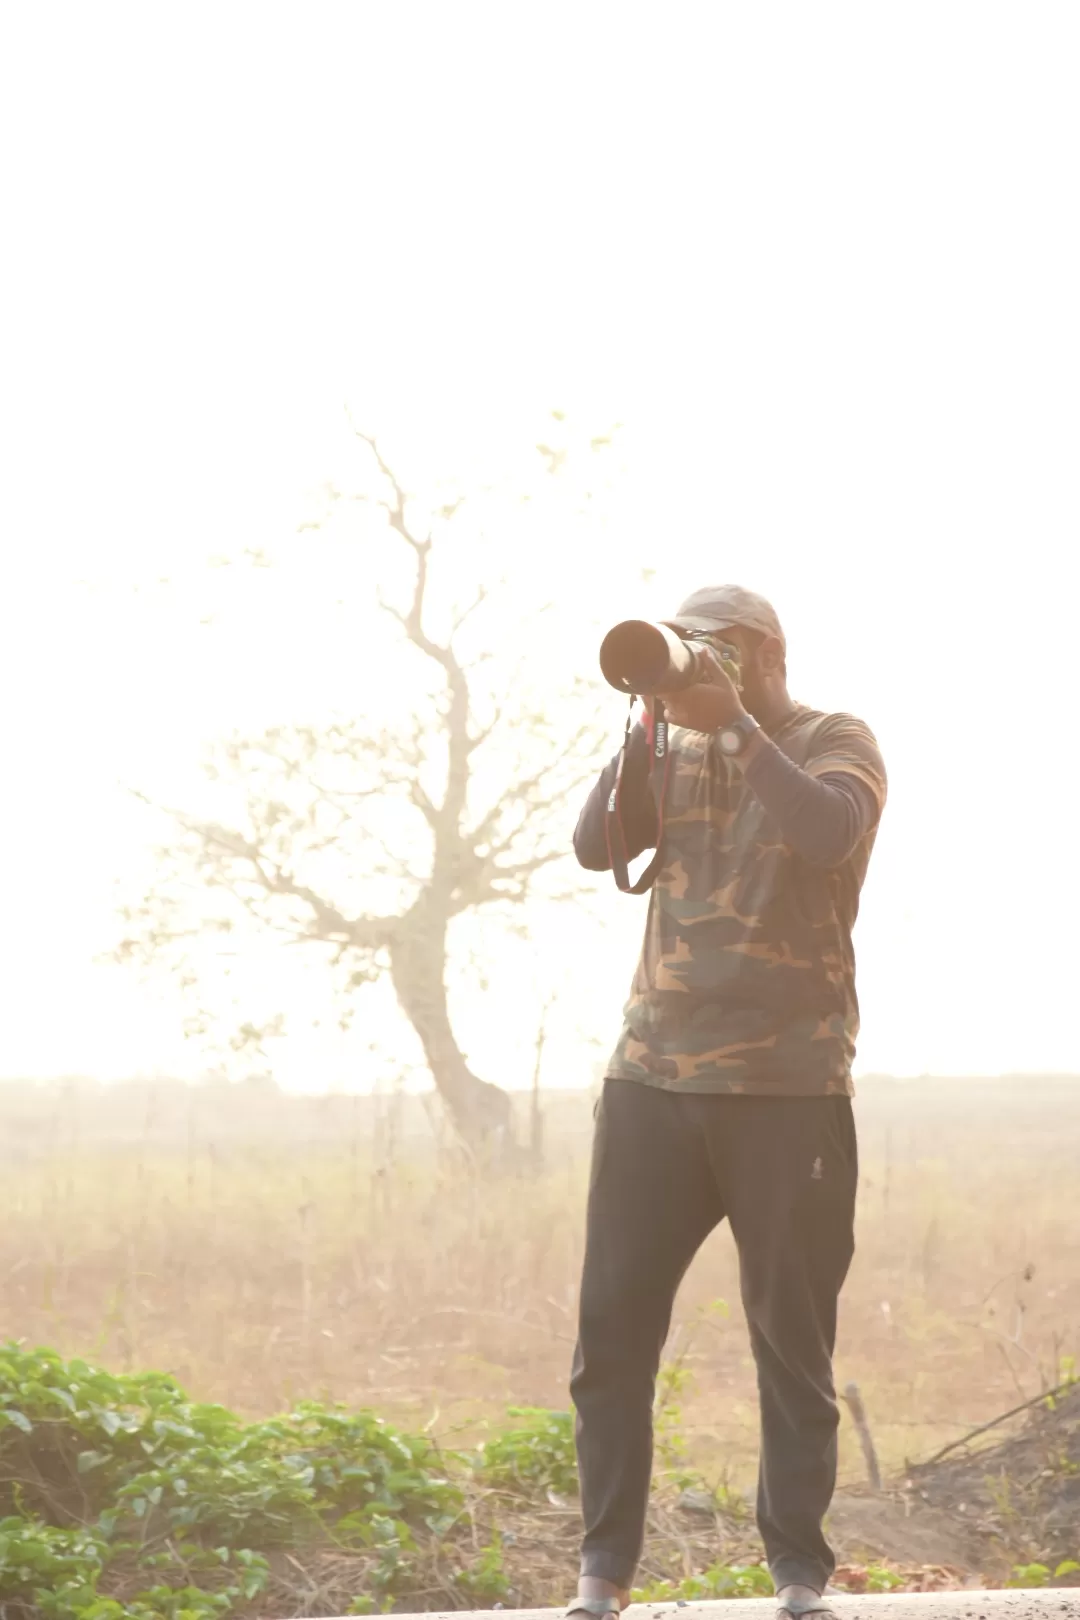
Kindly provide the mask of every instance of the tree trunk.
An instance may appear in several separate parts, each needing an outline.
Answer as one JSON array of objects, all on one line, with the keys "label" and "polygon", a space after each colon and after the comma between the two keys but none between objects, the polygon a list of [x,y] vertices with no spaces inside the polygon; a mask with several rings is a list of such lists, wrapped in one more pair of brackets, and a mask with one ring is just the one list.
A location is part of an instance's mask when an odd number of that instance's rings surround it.
[{"label": "tree trunk", "polygon": [[501,1156],[513,1150],[510,1098],[503,1089],[479,1078],[470,1069],[457,1044],[449,1018],[445,983],[446,929],[419,919],[391,952],[391,976],[399,1004],[421,1042],[431,1075],[463,1143],[473,1152]]}]

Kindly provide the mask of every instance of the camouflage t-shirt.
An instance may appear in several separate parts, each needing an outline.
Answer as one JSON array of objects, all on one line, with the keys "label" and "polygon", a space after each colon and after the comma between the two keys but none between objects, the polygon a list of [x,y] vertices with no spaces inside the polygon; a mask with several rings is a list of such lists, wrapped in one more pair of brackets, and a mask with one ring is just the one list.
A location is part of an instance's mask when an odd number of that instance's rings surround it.
[{"label": "camouflage t-shirt", "polygon": [[878,815],[848,858],[832,869],[808,862],[791,851],[735,764],[721,753],[714,736],[673,728],[663,835],[663,864],[651,894],[644,944],[608,1075],[687,1092],[793,1095],[852,1094],[851,1069],[859,1023],[851,933],[887,787],[884,766],[873,734],[859,719],[797,707],[773,734],[773,740],[789,759],[815,777],[847,772],[872,792]]}]

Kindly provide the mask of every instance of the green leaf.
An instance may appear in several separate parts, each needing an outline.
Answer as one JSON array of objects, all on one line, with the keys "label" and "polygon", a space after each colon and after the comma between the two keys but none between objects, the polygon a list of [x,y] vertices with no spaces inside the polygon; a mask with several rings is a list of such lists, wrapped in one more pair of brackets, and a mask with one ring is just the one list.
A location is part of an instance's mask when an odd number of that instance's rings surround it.
[{"label": "green leaf", "polygon": [[1058,1565],[1054,1571],[1054,1575],[1055,1579],[1067,1575],[1080,1572],[1080,1562],[1071,1559],[1067,1559]]},{"label": "green leaf", "polygon": [[1040,1563],[1031,1564],[1014,1566],[1011,1579],[1005,1584],[1012,1588],[1038,1588],[1046,1586],[1051,1576],[1048,1567]]}]

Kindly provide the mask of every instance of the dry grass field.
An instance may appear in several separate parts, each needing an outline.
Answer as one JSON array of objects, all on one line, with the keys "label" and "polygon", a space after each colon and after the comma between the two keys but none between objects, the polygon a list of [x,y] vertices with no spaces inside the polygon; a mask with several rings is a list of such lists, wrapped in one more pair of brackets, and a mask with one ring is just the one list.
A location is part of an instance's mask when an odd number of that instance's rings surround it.
[{"label": "dry grass field", "polygon": [[[546,1167],[535,1176],[472,1180],[440,1159],[419,1104],[337,1098],[287,1099],[261,1088],[22,1086],[1,1087],[0,1334],[95,1359],[112,1370],[170,1370],[193,1395],[259,1417],[306,1396],[363,1406],[462,1446],[513,1405],[562,1407],[572,1342],[589,1132],[589,1099],[554,1095],[545,1104]],[[858,1102],[862,1155],[858,1257],[844,1297],[837,1375],[860,1384],[885,1470],[892,1472],[1061,1379],[1080,1352],[1080,1080],[983,1081],[865,1081]],[[752,1480],[755,1449],[755,1393],[730,1238],[722,1230],[706,1245],[685,1284],[668,1350],[671,1392],[694,1467],[740,1487]],[[864,1470],[854,1431],[844,1424],[841,1480],[858,1482]]]}]

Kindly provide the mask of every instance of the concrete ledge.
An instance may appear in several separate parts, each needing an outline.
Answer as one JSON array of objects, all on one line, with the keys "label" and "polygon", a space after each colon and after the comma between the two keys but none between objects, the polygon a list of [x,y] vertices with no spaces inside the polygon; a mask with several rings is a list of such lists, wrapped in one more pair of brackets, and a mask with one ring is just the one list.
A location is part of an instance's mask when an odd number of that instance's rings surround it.
[{"label": "concrete ledge", "polygon": [[[840,1620],[1080,1620],[1080,1588],[1053,1590],[1017,1591],[970,1591],[912,1594],[838,1595],[827,1600]],[[774,1599],[749,1599],[731,1601],[641,1604],[627,1610],[627,1620],[774,1620],[776,1605]],[[445,1612],[394,1618],[394,1620],[491,1620],[493,1610]],[[506,1620],[560,1620],[562,1610],[505,1610]]]}]

